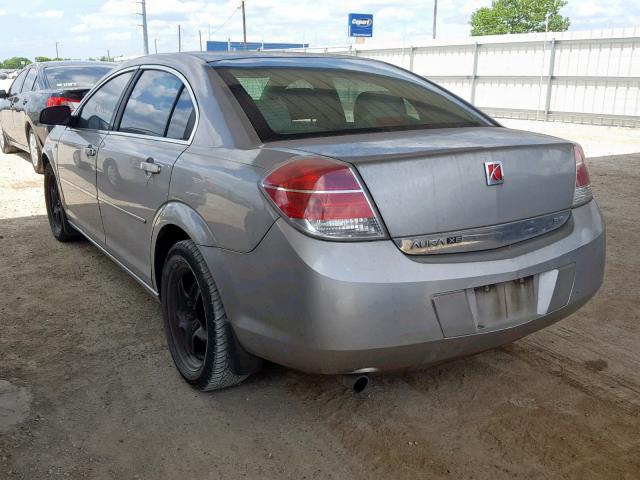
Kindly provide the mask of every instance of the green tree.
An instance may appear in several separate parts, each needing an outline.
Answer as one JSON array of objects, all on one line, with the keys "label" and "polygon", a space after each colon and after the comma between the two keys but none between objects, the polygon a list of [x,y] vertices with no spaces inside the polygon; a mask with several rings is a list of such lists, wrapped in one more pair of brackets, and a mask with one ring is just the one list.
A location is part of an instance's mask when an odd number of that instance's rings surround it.
[{"label": "green tree", "polygon": [[5,60],[2,64],[2,68],[9,69],[20,69],[24,66],[28,64],[33,63],[30,60],[24,57],[13,57]]},{"label": "green tree", "polygon": [[492,7],[484,7],[477,10],[472,14],[470,25],[472,26],[471,35],[475,36],[482,35],[494,35],[516,33],[544,32],[547,27],[547,16],[548,18],[548,30],[556,32],[566,31],[570,25],[570,19],[559,14],[559,10],[567,4],[567,0],[492,0]]},{"label": "green tree", "polygon": [[35,58],[35,62],[47,62],[53,60],[49,57],[43,56],[36,56]]}]

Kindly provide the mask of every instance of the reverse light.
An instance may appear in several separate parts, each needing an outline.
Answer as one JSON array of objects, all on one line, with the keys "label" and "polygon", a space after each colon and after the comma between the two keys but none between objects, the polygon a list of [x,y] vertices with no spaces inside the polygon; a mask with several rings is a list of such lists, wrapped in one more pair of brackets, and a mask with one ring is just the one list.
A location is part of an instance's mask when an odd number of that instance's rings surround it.
[{"label": "reverse light", "polygon": [[80,104],[79,100],[64,97],[53,95],[47,99],[47,107],[60,106],[69,106],[72,111]]},{"label": "reverse light", "polygon": [[373,239],[384,237],[382,225],[354,171],[346,164],[321,157],[298,157],[276,169],[263,179],[261,185],[265,192],[284,216],[293,224],[307,233],[320,238],[342,240]]},{"label": "reverse light", "polygon": [[592,190],[588,171],[585,160],[585,156],[582,147],[576,143],[574,146],[574,152],[576,167],[576,175],[574,197],[572,207],[577,207],[585,204],[592,200]]}]

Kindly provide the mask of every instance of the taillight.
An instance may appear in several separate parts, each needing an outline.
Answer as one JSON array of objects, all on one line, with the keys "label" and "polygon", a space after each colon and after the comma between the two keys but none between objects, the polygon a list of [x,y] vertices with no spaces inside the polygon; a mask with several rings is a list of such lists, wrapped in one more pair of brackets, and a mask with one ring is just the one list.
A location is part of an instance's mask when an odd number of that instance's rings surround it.
[{"label": "taillight", "polygon": [[263,189],[276,206],[295,226],[312,235],[328,239],[371,239],[384,237],[382,225],[354,171],[346,164],[321,157],[297,157],[273,171],[261,183]]},{"label": "taillight", "polygon": [[576,175],[574,195],[573,203],[572,207],[578,207],[592,200],[592,190],[588,171],[585,160],[585,156],[582,147],[576,143],[574,146],[574,152],[576,167]]},{"label": "taillight", "polygon": [[65,105],[70,107],[72,111],[80,104],[79,100],[58,96],[53,95],[47,99],[47,107],[58,106],[63,106]]}]

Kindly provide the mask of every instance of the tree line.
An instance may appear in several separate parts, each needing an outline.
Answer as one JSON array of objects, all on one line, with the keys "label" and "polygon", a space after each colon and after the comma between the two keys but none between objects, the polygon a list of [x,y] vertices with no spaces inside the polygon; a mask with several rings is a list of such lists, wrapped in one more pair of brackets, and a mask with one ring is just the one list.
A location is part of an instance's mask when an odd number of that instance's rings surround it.
[{"label": "tree line", "polygon": [[559,14],[560,9],[567,5],[567,0],[493,0],[491,7],[482,7],[472,13],[471,22],[471,36],[512,34],[536,32],[559,32],[566,31],[570,25],[570,19]]}]

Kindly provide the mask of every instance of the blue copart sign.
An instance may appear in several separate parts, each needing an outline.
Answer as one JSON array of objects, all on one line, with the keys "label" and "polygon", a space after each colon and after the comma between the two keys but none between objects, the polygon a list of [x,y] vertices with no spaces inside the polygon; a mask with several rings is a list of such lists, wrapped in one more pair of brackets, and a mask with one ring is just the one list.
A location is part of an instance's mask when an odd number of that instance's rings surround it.
[{"label": "blue copart sign", "polygon": [[348,29],[350,37],[372,37],[373,29],[373,14],[366,14],[350,13],[348,17]]}]

